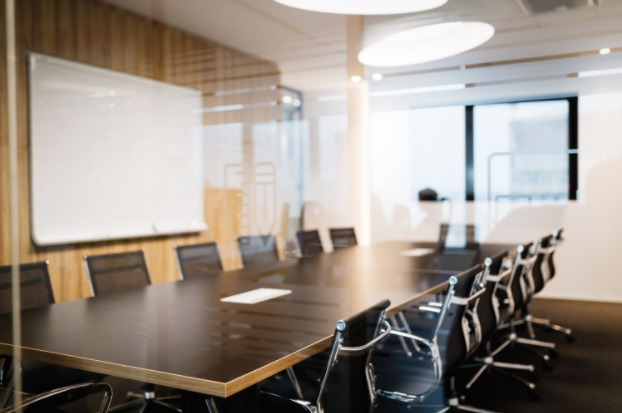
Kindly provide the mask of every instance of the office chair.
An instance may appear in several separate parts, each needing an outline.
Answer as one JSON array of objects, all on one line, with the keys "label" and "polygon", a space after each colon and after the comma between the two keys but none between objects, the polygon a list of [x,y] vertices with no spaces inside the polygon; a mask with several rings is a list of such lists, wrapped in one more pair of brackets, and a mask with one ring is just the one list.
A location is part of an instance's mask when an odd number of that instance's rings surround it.
[{"label": "office chair", "polygon": [[[399,339],[400,346],[391,345],[391,340],[385,341],[374,354],[373,362],[378,378],[377,385],[382,389],[379,393],[384,398],[404,403],[406,407],[411,403],[426,401],[429,395],[435,391],[443,376],[443,364],[440,353],[439,342],[439,336],[442,332],[441,328],[455,292],[455,286],[458,282],[458,277],[452,276],[449,280],[449,286],[441,302],[415,304],[406,311],[410,319],[414,316],[418,319],[413,323],[417,330],[417,336],[413,333],[403,311],[390,319],[392,329],[390,333]],[[391,411],[394,403],[380,400],[377,410],[381,412],[385,410]],[[416,324],[422,316],[426,317],[423,328]],[[439,314],[430,321],[426,320],[431,314]],[[417,361],[424,360],[423,365]]]},{"label": "office chair", "polygon": [[[84,261],[92,292],[94,297],[149,286],[151,282],[142,250],[130,252],[92,256],[85,256]],[[178,411],[178,408],[168,403],[169,400],[180,399],[181,395],[160,396],[156,394],[154,385],[145,383],[140,386],[141,393],[131,392],[127,393],[128,402],[110,408],[110,412],[122,411],[130,407],[139,407],[146,408],[151,405],[169,410]]]},{"label": "office chair", "polygon": [[266,390],[261,390],[260,407],[261,412],[270,413],[313,413],[336,412],[369,413],[374,409],[377,395],[374,384],[375,378],[372,365],[370,361],[372,351],[376,345],[390,334],[391,327],[385,320],[385,313],[391,301],[385,300],[372,307],[345,320],[341,320],[336,323],[333,339],[323,371],[314,381],[315,387],[308,399],[292,398]]},{"label": "office chair", "polygon": [[535,384],[512,372],[513,371],[525,371],[529,373],[531,378],[535,371],[534,365],[526,365],[496,361],[495,357],[504,349],[501,347],[492,351],[492,339],[502,321],[500,313],[500,305],[497,295],[498,288],[511,284],[514,272],[511,264],[506,264],[510,251],[505,251],[485,260],[485,273],[482,281],[486,286],[486,291],[479,300],[477,306],[477,313],[482,331],[483,354],[473,357],[472,361],[462,366],[462,368],[478,368],[478,370],[465,386],[465,390],[469,391],[485,371],[492,371],[514,380],[527,387],[533,398],[538,398]]},{"label": "office chair", "polygon": [[[553,259],[553,255],[556,250],[558,239],[561,239],[561,230],[542,238],[538,242],[533,255],[535,260],[530,273],[533,290],[532,296],[540,292],[555,275],[555,266],[550,264]],[[544,328],[549,331],[557,332],[565,335],[568,342],[574,342],[574,337],[572,334],[572,330],[558,325],[553,324],[550,320],[533,317],[530,313],[528,303],[524,307],[523,313],[524,317],[515,324],[518,325],[524,324],[527,328],[529,336],[533,341],[537,338],[534,329],[535,326]]]},{"label": "office chair", "polygon": [[[32,309],[54,304],[55,300],[49,277],[48,266],[49,262],[45,261],[36,263],[26,264],[19,265],[20,292],[20,310],[25,310]],[[20,373],[22,369],[22,365],[14,366],[12,356],[0,355],[0,387],[5,388],[5,401],[0,400],[0,408],[5,407],[8,400],[12,393],[15,379]],[[6,314],[12,311],[12,266],[2,266],[0,269],[0,314]],[[11,370],[15,371],[11,374]]]},{"label": "office chair", "polygon": [[337,229],[333,228],[329,230],[332,243],[335,250],[343,248],[346,248],[358,245],[358,244],[354,228],[339,228]]},{"label": "office chair", "polygon": [[110,385],[104,382],[88,382],[80,384],[68,386],[49,391],[26,399],[18,406],[14,406],[6,408],[0,407],[0,413],[16,413],[30,411],[34,412],[51,411],[63,411],[57,408],[73,401],[82,399],[93,394],[103,392],[104,396],[98,413],[108,413],[112,399],[113,391]]},{"label": "office chair", "polygon": [[259,235],[257,236],[242,236],[237,239],[239,249],[243,265],[245,268],[277,263],[279,261],[279,257],[275,242],[274,235]]},{"label": "office chair", "polygon": [[[48,268],[49,261],[19,265],[20,291],[20,307],[22,311],[30,309],[49,305],[55,302],[53,291],[51,286]],[[12,312],[12,299],[11,266],[0,267],[0,315]]]},{"label": "office chair", "polygon": [[83,256],[92,294],[95,297],[102,295],[149,286],[151,282],[142,250],[138,251],[92,256]]},{"label": "office chair", "polygon": [[[531,353],[541,359],[545,370],[552,370],[551,357],[555,355],[555,344],[521,337],[516,333],[516,326],[525,322],[516,319],[517,314],[522,314],[533,294],[533,282],[531,278],[531,268],[535,262],[535,256],[530,253],[533,243],[522,246],[518,246],[514,260],[513,273],[507,286],[501,284],[497,290],[497,294],[500,305],[499,313],[501,322],[498,328],[499,331],[506,329],[510,330],[502,344],[493,351],[495,355],[508,346]],[[546,351],[550,354],[545,354],[541,350]]]},{"label": "office chair", "polygon": [[[378,393],[384,397],[380,402],[378,412],[393,412],[403,406],[409,408],[426,407],[425,403],[439,384],[441,379],[444,383],[445,405],[439,412],[459,412],[464,411],[484,413],[491,413],[484,410],[468,406],[462,405],[455,383],[456,370],[478,349],[482,339],[482,332],[477,313],[478,301],[487,290],[483,283],[484,271],[484,265],[478,265],[456,276],[452,276],[449,281],[449,286],[442,307],[435,305],[439,319],[431,339],[426,339],[397,330],[393,329],[391,333],[423,344],[427,348],[426,353],[434,360],[441,354],[441,361],[434,363],[434,377],[431,383],[426,383],[429,387],[421,393],[408,393],[397,389],[413,378],[411,377],[402,377],[395,373],[382,376],[378,375],[378,383],[380,387],[385,387],[389,383],[395,386],[390,390],[382,390]],[[437,343],[442,339],[444,343]]]},{"label": "office chair", "polygon": [[304,256],[311,256],[323,253],[324,251],[321,240],[318,230],[310,230],[308,231],[299,231],[296,233],[296,237],[301,255]]},{"label": "office chair", "polygon": [[553,234],[553,240],[552,251],[550,252],[548,262],[550,279],[554,278],[556,274],[556,267],[554,261],[554,255],[558,246],[563,242],[562,234],[564,229],[560,229],[556,231],[553,231],[552,236]]},{"label": "office chair", "polygon": [[220,274],[223,270],[221,261],[216,242],[199,244],[183,246],[177,246],[174,248],[178,267],[180,273],[181,279],[194,278],[198,278],[206,276]]}]

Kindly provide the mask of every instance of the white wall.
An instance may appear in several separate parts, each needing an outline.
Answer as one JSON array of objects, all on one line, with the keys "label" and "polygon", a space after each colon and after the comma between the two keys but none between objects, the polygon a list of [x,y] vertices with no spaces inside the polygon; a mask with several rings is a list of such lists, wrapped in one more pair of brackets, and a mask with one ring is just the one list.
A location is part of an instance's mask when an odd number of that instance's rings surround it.
[{"label": "white wall", "polygon": [[553,281],[544,293],[548,296],[600,300],[622,301],[622,277],[617,264],[622,247],[622,93],[586,96],[580,98],[579,142],[580,201],[567,206],[564,222],[567,240],[559,250],[558,262],[560,278]]}]

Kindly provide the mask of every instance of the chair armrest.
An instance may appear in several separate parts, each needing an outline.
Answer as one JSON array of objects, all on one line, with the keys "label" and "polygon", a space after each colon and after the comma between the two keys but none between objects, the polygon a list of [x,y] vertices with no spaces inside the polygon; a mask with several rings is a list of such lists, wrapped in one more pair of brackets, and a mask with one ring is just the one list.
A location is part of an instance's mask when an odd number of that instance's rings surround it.
[{"label": "chair armrest", "polygon": [[417,341],[417,342],[422,344],[428,348],[430,350],[431,354],[434,354],[436,348],[435,344],[431,341],[427,339],[411,334],[407,333],[397,330],[391,330],[390,334],[393,335],[404,337],[409,339]]},{"label": "chair armrest", "polygon": [[372,340],[364,345],[357,347],[352,347],[340,346],[338,355],[351,356],[357,356],[363,354],[367,352],[371,349],[378,343],[387,337],[391,334],[392,328],[390,324],[386,321],[384,321],[381,333]]},{"label": "chair armrest", "polygon": [[296,413],[316,413],[316,409],[310,402],[303,400],[290,399],[270,392],[262,391],[260,393],[260,403],[261,411],[269,412]]},{"label": "chair armrest", "polygon": [[103,392],[105,395],[99,413],[107,413],[110,407],[113,392],[112,388],[108,383],[102,382],[89,382],[56,389],[27,399],[19,406],[14,406],[1,410],[1,413],[11,413],[20,412],[33,405],[37,405],[38,411],[42,410],[46,407],[58,407],[57,404],[62,405],[68,403],[67,399],[71,396],[71,401],[78,400],[92,394]]},{"label": "chair armrest", "polygon": [[442,309],[442,305],[441,303],[433,302],[428,302],[426,303],[419,303],[411,306],[411,308],[415,309],[419,311],[440,314]]}]

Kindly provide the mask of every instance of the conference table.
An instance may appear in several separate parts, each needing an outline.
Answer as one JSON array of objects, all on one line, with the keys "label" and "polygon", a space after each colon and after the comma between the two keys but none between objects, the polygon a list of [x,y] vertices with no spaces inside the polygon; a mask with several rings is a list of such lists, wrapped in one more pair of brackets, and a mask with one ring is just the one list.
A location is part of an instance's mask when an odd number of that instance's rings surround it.
[{"label": "conference table", "polygon": [[[271,264],[228,272],[213,276],[154,285],[141,289],[61,303],[22,312],[22,358],[106,375],[166,386],[186,391],[186,403],[204,403],[205,397],[228,398],[240,394],[246,406],[256,395],[256,384],[328,348],[336,322],[359,312],[384,299],[391,299],[390,316],[420,301],[432,299],[446,287],[449,277],[467,269],[489,256],[514,247],[500,244],[480,245],[478,249],[445,249],[441,254],[433,243],[387,242],[366,246],[353,247],[311,257],[291,258]],[[10,314],[0,316],[0,354],[13,354],[11,318]],[[284,295],[254,303],[229,302],[240,294],[260,289]]]}]

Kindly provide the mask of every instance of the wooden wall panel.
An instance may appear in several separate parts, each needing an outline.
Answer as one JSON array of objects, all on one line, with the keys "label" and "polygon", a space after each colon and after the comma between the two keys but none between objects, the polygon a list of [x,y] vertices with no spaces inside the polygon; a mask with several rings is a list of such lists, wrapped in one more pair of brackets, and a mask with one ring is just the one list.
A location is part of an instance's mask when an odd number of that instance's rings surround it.
[{"label": "wooden wall panel", "polygon": [[[204,105],[236,104],[235,94],[219,99],[213,92],[240,88],[279,85],[278,69],[272,64],[152,20],[95,0],[18,0],[17,4],[18,54],[18,82],[20,237],[21,262],[49,260],[52,283],[58,302],[85,297],[90,294],[82,257],[89,254],[100,254],[143,249],[154,284],[176,280],[178,276],[173,250],[173,246],[212,241],[218,242],[225,269],[234,269],[241,266],[235,240],[240,231],[241,195],[237,189],[205,188],[205,218],[210,228],[203,233],[50,247],[36,247],[30,239],[29,223],[27,75],[26,57],[28,50],[199,89],[205,94]],[[8,194],[8,168],[6,114],[6,101],[1,100],[0,108],[0,265],[9,265]],[[223,112],[206,114],[203,121],[207,125],[232,122],[265,122],[279,119],[279,109],[270,104],[278,94],[269,90],[253,94],[251,102],[259,107],[233,113]],[[6,91],[4,21],[4,1],[0,0],[0,16],[2,23],[0,34],[0,92],[3,97]],[[239,95],[240,103],[249,103],[244,96]]]}]

